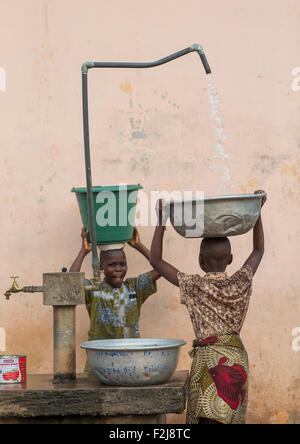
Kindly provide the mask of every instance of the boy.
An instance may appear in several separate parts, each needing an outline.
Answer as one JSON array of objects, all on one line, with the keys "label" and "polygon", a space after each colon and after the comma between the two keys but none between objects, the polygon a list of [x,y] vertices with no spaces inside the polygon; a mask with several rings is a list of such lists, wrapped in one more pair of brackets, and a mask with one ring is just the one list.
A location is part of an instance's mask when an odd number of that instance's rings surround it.
[{"label": "boy", "polygon": [[[111,245],[100,252],[100,260],[101,268],[104,273],[104,279],[98,291],[86,292],[86,305],[90,319],[90,328],[88,336],[88,340],[131,338],[140,338],[139,321],[141,307],[148,297],[157,291],[156,282],[160,276],[158,272],[154,270],[142,274],[137,277],[124,279],[127,272],[127,265],[126,256],[121,245]],[[87,232],[83,226],[81,234],[82,246],[78,255],[70,269],[70,272],[79,272],[84,258],[88,255],[91,250],[91,245],[87,240]],[[132,240],[127,243],[150,260],[150,252],[141,242],[137,229],[135,228]],[[86,285],[91,285],[90,281],[86,280]],[[89,371],[88,364],[85,371]]]},{"label": "boy", "polygon": [[[241,269],[231,276],[227,276],[225,272],[226,268],[232,261],[231,247],[228,238],[206,238],[202,240],[199,258],[200,267],[207,274],[203,276],[182,273],[162,259],[162,249],[166,218],[163,212],[162,201],[159,201],[158,221],[153,238],[151,249],[151,263],[160,274],[180,289],[181,303],[186,305],[190,316],[196,338],[193,343],[193,349],[190,354],[193,359],[190,376],[189,395],[187,413],[187,424],[234,424],[245,423],[247,407],[248,385],[248,360],[247,353],[239,336],[248,309],[253,277],[258,267],[264,252],[264,238],[261,215],[259,217],[253,229],[253,250]],[[262,201],[262,206],[266,200],[265,196]]]}]

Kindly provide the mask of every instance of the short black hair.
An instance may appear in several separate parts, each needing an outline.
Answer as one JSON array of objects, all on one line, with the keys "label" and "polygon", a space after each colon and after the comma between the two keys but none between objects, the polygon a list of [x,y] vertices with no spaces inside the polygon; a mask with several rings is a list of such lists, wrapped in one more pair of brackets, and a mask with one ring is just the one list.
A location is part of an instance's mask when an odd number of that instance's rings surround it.
[{"label": "short black hair", "polygon": [[218,256],[222,255],[231,254],[231,245],[229,239],[226,237],[207,237],[202,240],[200,250],[200,254],[210,254]]},{"label": "short black hair", "polygon": [[203,271],[207,272],[214,271],[223,271],[232,261],[231,247],[229,239],[226,237],[212,237],[208,238],[204,238],[201,243],[200,251],[199,256],[199,264]]},{"label": "short black hair", "polygon": [[110,255],[116,252],[120,252],[123,253],[124,257],[126,258],[126,257],[125,253],[123,249],[113,249],[115,250],[100,251],[100,263],[102,263],[104,261],[108,260]]}]

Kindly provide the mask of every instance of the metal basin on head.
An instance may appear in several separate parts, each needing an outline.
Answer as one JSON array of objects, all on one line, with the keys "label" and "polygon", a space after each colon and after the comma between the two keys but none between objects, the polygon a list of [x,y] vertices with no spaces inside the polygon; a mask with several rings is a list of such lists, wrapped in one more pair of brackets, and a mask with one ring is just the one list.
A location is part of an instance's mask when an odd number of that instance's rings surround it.
[{"label": "metal basin on head", "polygon": [[234,236],[244,234],[253,228],[260,214],[262,198],[267,194],[265,192],[260,194],[239,194],[219,196],[208,196],[201,199],[195,199],[187,201],[170,201],[170,221],[177,233],[186,238],[217,237]]},{"label": "metal basin on head", "polygon": [[179,357],[179,348],[187,343],[183,340],[171,339],[147,338],[131,338],[127,339],[98,340],[81,343],[80,347],[86,349],[87,357],[90,366],[95,374],[102,383],[107,385],[122,386],[143,386],[159,384],[166,382],[173,374],[177,366]]}]

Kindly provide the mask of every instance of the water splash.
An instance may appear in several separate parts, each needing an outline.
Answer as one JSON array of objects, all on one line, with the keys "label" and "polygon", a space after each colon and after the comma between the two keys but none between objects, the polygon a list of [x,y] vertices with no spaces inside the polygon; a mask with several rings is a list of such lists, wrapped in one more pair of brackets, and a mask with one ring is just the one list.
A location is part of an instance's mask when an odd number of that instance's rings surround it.
[{"label": "water splash", "polygon": [[212,74],[207,74],[208,81],[208,85],[209,99],[211,106],[211,113],[213,120],[216,139],[216,154],[213,156],[216,161],[217,165],[211,166],[211,168],[216,169],[217,166],[222,170],[223,176],[221,186],[221,192],[226,193],[231,193],[231,178],[229,160],[230,162],[231,155],[226,153],[224,148],[224,144],[228,136],[225,127],[222,116],[220,113],[221,105],[220,103],[218,91],[215,84],[214,78]]}]

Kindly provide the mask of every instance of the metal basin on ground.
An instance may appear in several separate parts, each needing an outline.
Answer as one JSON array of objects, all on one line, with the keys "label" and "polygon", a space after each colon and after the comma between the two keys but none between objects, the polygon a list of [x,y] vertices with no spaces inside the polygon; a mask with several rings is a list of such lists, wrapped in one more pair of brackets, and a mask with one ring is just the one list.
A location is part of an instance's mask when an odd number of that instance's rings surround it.
[{"label": "metal basin on ground", "polygon": [[93,371],[102,383],[109,385],[126,386],[143,386],[164,383],[171,377],[177,367],[180,347],[186,344],[184,340],[170,339],[146,338],[129,338],[131,339],[98,340],[81,343],[80,347],[86,349],[87,357],[89,363]]},{"label": "metal basin on ground", "polygon": [[215,237],[232,236],[244,234],[253,228],[260,214],[262,198],[267,194],[265,192],[260,194],[241,194],[218,196],[208,196],[200,199],[177,201],[170,201],[170,221],[177,233],[186,238]]}]

